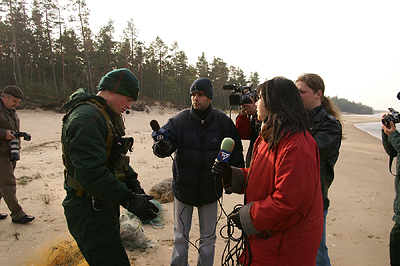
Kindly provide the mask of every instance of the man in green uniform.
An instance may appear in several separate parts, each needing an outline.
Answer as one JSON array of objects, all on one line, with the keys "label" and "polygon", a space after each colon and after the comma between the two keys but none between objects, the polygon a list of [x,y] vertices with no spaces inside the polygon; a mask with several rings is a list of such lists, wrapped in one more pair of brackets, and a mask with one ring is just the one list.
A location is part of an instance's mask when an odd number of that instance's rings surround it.
[{"label": "man in green uniform", "polygon": [[98,86],[99,91],[97,95],[88,94],[84,89],[80,89],[70,96],[70,100],[62,106],[66,113],[63,119],[62,137],[63,161],[65,168],[64,174],[65,180],[64,187],[67,193],[63,203],[64,211],[70,232],[76,241],[81,251],[89,265],[116,265],[120,266],[130,265],[128,258],[120,238],[119,223],[120,205],[137,216],[142,220],[151,220],[155,218],[159,208],[149,201],[152,197],[145,194],[137,178],[137,174],[129,165],[129,157],[125,155],[133,143],[133,139],[124,137],[125,129],[121,113],[130,108],[133,101],[137,99],[140,90],[137,78],[127,69],[117,69],[106,74],[101,80]]},{"label": "man in green uniform", "polygon": [[[3,96],[0,101],[0,199],[4,199],[11,213],[12,222],[15,223],[25,224],[30,222],[36,218],[33,216],[27,215],[19,204],[16,195],[16,180],[14,174],[14,170],[16,166],[16,159],[10,157],[11,151],[10,141],[17,139],[14,134],[19,132],[20,121],[15,110],[24,95],[22,91],[19,87],[12,85],[7,85],[3,91]],[[5,219],[7,214],[0,213],[0,220]],[[19,147],[15,147],[18,149],[13,151],[19,153]]]}]

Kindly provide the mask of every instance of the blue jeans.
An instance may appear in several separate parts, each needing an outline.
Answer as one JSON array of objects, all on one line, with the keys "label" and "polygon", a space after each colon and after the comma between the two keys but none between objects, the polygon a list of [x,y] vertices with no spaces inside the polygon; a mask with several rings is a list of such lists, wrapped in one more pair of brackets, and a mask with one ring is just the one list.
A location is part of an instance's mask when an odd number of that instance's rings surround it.
[{"label": "blue jeans", "polygon": [[316,266],[331,266],[330,261],[330,259],[328,253],[328,249],[326,245],[326,218],[328,211],[329,210],[325,210],[324,213],[324,221],[323,232],[321,242],[317,253],[316,262]]},{"label": "blue jeans", "polygon": [[[188,262],[189,234],[191,227],[193,208],[193,206],[185,204],[174,198],[174,247],[171,260],[171,266],[189,266]],[[197,208],[198,212],[200,232],[200,236],[197,266],[213,266],[214,261],[216,234],[216,226],[218,210],[217,202],[204,205]],[[192,241],[192,243],[197,243],[197,241]]]}]

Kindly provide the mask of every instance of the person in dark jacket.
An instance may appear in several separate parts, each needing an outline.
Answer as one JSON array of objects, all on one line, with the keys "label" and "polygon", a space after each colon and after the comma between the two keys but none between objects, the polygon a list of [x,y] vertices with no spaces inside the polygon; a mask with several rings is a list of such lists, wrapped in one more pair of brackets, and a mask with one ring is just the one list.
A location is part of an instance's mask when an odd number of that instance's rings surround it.
[{"label": "person in dark jacket", "polygon": [[240,167],[244,167],[243,150],[239,133],[231,119],[221,111],[213,109],[211,105],[213,94],[211,81],[205,78],[201,78],[194,81],[190,88],[192,107],[182,111],[172,117],[163,127],[166,132],[168,146],[163,141],[157,142],[153,145],[154,154],[161,158],[169,156],[175,152],[173,163],[174,222],[174,247],[171,260],[171,265],[188,265],[188,248],[193,208],[197,206],[198,210],[200,233],[200,245],[198,249],[199,253],[197,265],[213,265],[215,248],[217,215],[218,208],[217,201],[222,195],[222,182],[211,173],[211,168],[218,154],[222,140],[226,137],[232,138],[235,142],[235,146],[232,152],[229,162],[234,165]]},{"label": "person in dark jacket", "polygon": [[145,194],[137,178],[137,174],[129,164],[129,158],[126,154],[133,144],[133,139],[124,137],[125,129],[121,113],[130,108],[133,101],[137,99],[140,90],[137,78],[127,69],[117,69],[106,74],[101,80],[98,86],[99,91],[97,95],[88,94],[84,89],[78,89],[62,107],[67,112],[63,119],[63,123],[61,140],[62,144],[62,157],[65,168],[64,172],[66,196],[62,204],[64,209],[69,231],[76,241],[81,252],[89,265],[103,265],[128,266],[130,263],[121,240],[119,223],[120,205],[143,220],[151,220],[155,218],[159,208],[149,201],[152,197]]},{"label": "person in dark jacket", "polygon": [[389,246],[390,254],[390,266],[400,266],[400,181],[400,133],[396,129],[396,127],[392,120],[389,126],[382,125],[382,140],[384,148],[388,155],[392,158],[396,157],[396,164],[395,189],[395,196],[393,208],[395,214],[392,219],[395,223],[390,233],[390,242]]},{"label": "person in dark jacket", "polygon": [[250,97],[252,103],[241,104],[241,111],[236,118],[236,126],[239,132],[241,139],[246,140],[250,140],[250,141],[246,156],[245,163],[246,168],[250,167],[251,162],[253,155],[253,147],[255,142],[259,135],[260,130],[261,122],[257,120],[257,112],[255,103],[254,98]]},{"label": "person in dark jacket", "polygon": [[[13,133],[19,133],[20,121],[15,109],[17,107],[24,95],[21,89],[14,85],[9,85],[4,88],[2,97],[0,100],[0,200],[3,198],[11,213],[12,222],[14,223],[25,224],[30,222],[36,218],[25,213],[18,202],[16,195],[16,180],[14,174],[14,170],[16,166],[17,160],[10,158],[11,150],[10,142],[17,139]],[[0,213],[0,220],[5,219],[7,214]],[[18,138],[17,143],[21,142]]]},{"label": "person in dark jacket", "polygon": [[316,266],[331,266],[326,243],[326,217],[330,203],[328,196],[328,190],[334,179],[334,167],[339,155],[339,149],[341,145],[342,135],[342,127],[340,119],[340,112],[335,106],[329,98],[324,96],[325,87],[323,79],[319,75],[308,73],[299,76],[296,83],[303,101],[304,107],[308,112],[311,124],[310,133],[316,141],[318,145],[320,157],[320,170],[321,186],[323,199],[324,221],[324,227],[323,234],[320,246],[318,250],[316,262]]}]

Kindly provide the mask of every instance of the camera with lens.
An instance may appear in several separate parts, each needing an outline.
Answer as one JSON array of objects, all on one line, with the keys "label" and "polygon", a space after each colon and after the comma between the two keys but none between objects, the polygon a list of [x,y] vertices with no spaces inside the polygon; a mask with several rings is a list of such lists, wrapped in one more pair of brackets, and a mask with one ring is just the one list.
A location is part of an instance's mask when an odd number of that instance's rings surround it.
[{"label": "camera with lens", "polygon": [[390,122],[392,121],[395,124],[400,122],[400,116],[399,112],[393,109],[393,108],[389,108],[387,109],[391,112],[389,113],[384,115],[384,116],[382,120],[382,124],[383,124],[388,127],[390,126]]},{"label": "camera with lens", "polygon": [[25,139],[23,140],[30,141],[31,139],[31,135],[25,132],[12,132],[12,133],[15,137],[14,139],[10,140],[9,145],[10,143],[10,148],[11,152],[10,157],[10,161],[13,162],[19,160],[20,160],[20,156],[19,151],[20,148],[19,143],[19,138],[23,137]]},{"label": "camera with lens", "polygon": [[239,106],[243,104],[249,103],[253,103],[252,102],[250,98],[253,98],[255,102],[256,101],[257,101],[256,97],[257,95],[256,90],[251,90],[251,86],[239,86],[232,84],[228,85],[224,85],[223,88],[225,90],[231,90],[231,92],[229,96],[229,101],[230,105],[235,106]]}]

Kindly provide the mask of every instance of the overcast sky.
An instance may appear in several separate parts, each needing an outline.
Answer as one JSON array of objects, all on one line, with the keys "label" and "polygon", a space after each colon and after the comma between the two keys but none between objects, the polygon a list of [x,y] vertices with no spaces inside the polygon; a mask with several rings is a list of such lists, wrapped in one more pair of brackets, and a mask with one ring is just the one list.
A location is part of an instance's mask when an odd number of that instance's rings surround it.
[{"label": "overcast sky", "polygon": [[194,64],[203,51],[209,63],[216,57],[222,58],[228,65],[241,68],[247,77],[253,72],[259,72],[261,82],[279,75],[295,80],[301,73],[311,72],[319,74],[325,81],[326,89],[325,94],[363,103],[377,110],[386,110],[390,107],[400,110],[400,102],[396,97],[400,89],[398,79],[400,75],[400,1],[341,0],[331,1],[316,0],[290,1],[249,0],[245,1],[205,0],[201,1],[175,0],[132,1],[120,0],[107,1],[101,0],[86,0],[87,6],[91,11],[89,19],[90,27],[96,34],[101,26],[106,26],[109,19],[114,20],[115,39],[118,40],[129,19],[133,19],[139,32],[138,39],[148,45],[159,36],[169,47],[175,40],[188,57],[190,63]]}]

